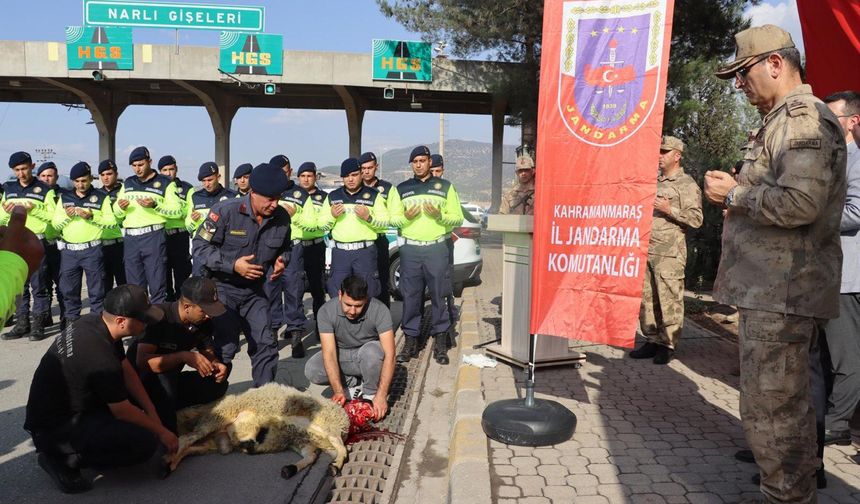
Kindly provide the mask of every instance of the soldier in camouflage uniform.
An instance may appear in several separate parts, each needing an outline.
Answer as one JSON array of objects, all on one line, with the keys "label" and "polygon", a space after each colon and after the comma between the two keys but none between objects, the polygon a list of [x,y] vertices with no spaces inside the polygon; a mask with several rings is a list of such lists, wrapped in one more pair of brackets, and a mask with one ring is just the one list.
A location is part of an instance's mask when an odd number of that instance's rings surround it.
[{"label": "soldier in camouflage uniform", "polygon": [[527,154],[523,154],[517,157],[516,166],[517,183],[511,190],[504,194],[499,210],[499,214],[526,215],[533,215],[534,209],[534,197],[535,187],[534,183],[535,171],[535,164],[533,158]]},{"label": "soldier in camouflage uniform", "polygon": [[772,24],[745,30],[736,35],[737,58],[717,72],[718,78],[735,79],[735,85],[763,115],[762,125],[736,179],[726,172],[708,171],[705,177],[705,194],[709,201],[727,206],[722,243],[722,255],[713,295],[718,302],[738,305],[741,371],[740,384],[740,411],[745,434],[760,471],[760,488],[766,502],[817,503],[814,474],[820,462],[816,452],[815,414],[810,389],[809,350],[819,336],[824,320],[837,317],[842,257],[839,228],[846,192],[846,147],[837,118],[802,82],[800,56],[789,34]]},{"label": "soldier in camouflage uniform", "polygon": [[641,347],[631,352],[630,356],[635,359],[653,358],[654,364],[665,364],[670,361],[681,335],[684,317],[684,279],[687,254],[686,250],[685,231],[689,228],[699,228],[703,221],[701,192],[695,180],[684,172],[680,162],[684,148],[683,141],[671,136],[664,136],[660,148],[658,180],[648,258],[640,312],[640,327],[646,341]]}]

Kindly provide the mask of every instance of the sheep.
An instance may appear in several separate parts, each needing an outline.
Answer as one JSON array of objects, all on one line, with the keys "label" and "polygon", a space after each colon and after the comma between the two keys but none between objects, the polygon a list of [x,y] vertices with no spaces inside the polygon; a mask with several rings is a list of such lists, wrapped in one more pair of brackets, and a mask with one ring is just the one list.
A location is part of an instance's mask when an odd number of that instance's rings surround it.
[{"label": "sheep", "polygon": [[289,449],[302,455],[302,459],[295,464],[285,465],[281,472],[282,477],[288,478],[315,462],[321,449],[332,456],[331,470],[334,475],[342,468],[347,455],[344,440],[349,428],[349,418],[343,408],[335,403],[278,383],[272,383],[235,395],[227,395],[215,403],[187,408],[178,412],[179,448],[176,453],[165,455],[164,476],[168,476],[185,456],[218,451],[224,455],[236,448],[248,454],[280,452]]}]

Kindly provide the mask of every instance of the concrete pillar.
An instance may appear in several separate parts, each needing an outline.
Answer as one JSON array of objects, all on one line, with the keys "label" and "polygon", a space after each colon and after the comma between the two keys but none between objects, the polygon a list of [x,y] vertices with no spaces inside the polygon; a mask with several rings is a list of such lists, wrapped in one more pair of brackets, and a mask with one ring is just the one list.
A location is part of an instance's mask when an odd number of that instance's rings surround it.
[{"label": "concrete pillar", "polygon": [[175,83],[196,95],[201,101],[208,113],[212,124],[215,137],[215,162],[219,167],[222,178],[222,184],[229,187],[230,181],[230,136],[232,121],[240,106],[235,96],[225,93],[211,84],[199,82],[191,83],[186,81],[174,80]]},{"label": "concrete pillar", "polygon": [[507,100],[501,97],[494,97],[492,112],[492,164],[491,187],[491,196],[490,213],[497,213],[501,202],[502,192],[504,133],[504,123],[505,113],[507,106]]},{"label": "concrete pillar", "polygon": [[364,115],[367,105],[363,99],[346,86],[339,86],[337,85],[333,87],[343,101],[348,123],[349,143],[349,153],[350,157],[359,157],[362,149],[362,127]]},{"label": "concrete pillar", "polygon": [[99,135],[99,161],[110,158],[116,162],[116,131],[119,118],[128,105],[128,101],[123,92],[114,92],[109,88],[93,83],[89,83],[82,81],[61,81],[49,78],[40,78],[42,81],[73,93],[80,98],[91,114]]}]

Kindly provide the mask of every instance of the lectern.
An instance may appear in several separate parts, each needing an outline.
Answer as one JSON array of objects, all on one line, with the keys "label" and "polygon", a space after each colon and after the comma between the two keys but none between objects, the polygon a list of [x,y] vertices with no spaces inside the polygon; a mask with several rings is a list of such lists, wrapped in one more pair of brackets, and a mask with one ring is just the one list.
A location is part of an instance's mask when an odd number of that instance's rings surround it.
[{"label": "lectern", "polygon": [[[489,215],[487,230],[503,233],[503,264],[502,325],[501,342],[486,347],[487,352],[505,361],[524,367],[528,366],[529,352],[529,328],[531,297],[531,285],[533,216],[511,215]],[[585,361],[585,355],[568,349],[569,339],[543,335],[537,335],[535,354],[535,367],[542,367],[578,363]]]}]

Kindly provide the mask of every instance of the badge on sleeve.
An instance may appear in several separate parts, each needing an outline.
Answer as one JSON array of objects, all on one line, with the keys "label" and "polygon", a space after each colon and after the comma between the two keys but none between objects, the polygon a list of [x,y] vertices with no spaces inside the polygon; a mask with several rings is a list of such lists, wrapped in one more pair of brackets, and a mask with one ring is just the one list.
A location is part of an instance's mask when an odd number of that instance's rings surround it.
[{"label": "badge on sleeve", "polygon": [[209,220],[205,220],[202,224],[198,233],[199,237],[208,242],[213,238],[216,230],[215,223]]}]

